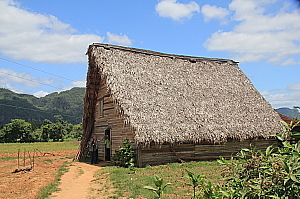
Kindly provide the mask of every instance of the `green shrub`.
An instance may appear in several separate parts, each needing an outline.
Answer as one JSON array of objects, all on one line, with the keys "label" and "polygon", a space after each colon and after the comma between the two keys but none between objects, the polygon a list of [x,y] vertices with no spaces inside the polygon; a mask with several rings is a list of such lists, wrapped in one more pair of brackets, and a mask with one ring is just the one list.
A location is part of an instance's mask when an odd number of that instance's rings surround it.
[{"label": "green shrub", "polygon": [[263,152],[255,149],[242,149],[237,157],[226,160],[222,158],[218,161],[224,166],[224,176],[227,183],[222,188],[223,195],[229,198],[286,198],[293,199],[300,198],[300,141],[294,144],[289,142],[294,134],[291,130],[294,124],[285,124],[284,133],[276,136],[279,142],[279,147],[270,146]]},{"label": "green shrub", "polygon": [[119,146],[121,147],[117,150],[116,150],[114,155],[112,158],[116,166],[117,165],[123,167],[127,167],[131,168],[135,166],[135,160],[136,155],[135,151],[131,146],[131,144],[127,137],[123,143],[123,147]]}]

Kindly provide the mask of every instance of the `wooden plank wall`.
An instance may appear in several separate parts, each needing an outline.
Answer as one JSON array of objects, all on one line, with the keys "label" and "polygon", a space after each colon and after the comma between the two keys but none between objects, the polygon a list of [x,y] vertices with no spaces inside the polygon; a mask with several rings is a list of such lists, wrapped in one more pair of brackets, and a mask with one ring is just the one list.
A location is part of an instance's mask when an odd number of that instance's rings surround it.
[{"label": "wooden plank wall", "polygon": [[[268,140],[253,140],[249,141],[249,140],[241,142],[237,141],[230,141],[224,144],[218,145],[204,145],[184,144],[173,146],[173,148],[179,158],[185,161],[200,160],[212,160],[217,159],[221,156],[228,158],[240,151],[241,148],[250,148],[250,145],[254,146],[258,149],[262,150],[266,149],[269,145],[276,144],[276,141],[272,139]],[[139,166],[153,165],[164,164],[172,162],[178,162],[178,159],[173,151],[169,145],[163,145],[161,146],[152,146],[148,148],[140,149],[140,153],[139,155],[140,159]]]},{"label": "wooden plank wall", "polygon": [[[93,136],[95,136],[102,141],[98,142],[99,154],[99,160],[105,160],[104,156],[105,150],[104,141],[103,139],[105,134],[105,130],[109,128],[111,129],[111,154],[113,155],[116,150],[121,146],[126,137],[132,142],[133,148],[136,148],[134,141],[134,135],[133,131],[129,125],[125,125],[123,118],[119,116],[119,115],[116,111],[116,107],[110,94],[105,84],[105,80],[101,80],[97,98],[98,101],[96,105],[95,112],[95,120],[93,132]],[[103,114],[104,115],[100,116],[100,101],[103,100]]]},{"label": "wooden plank wall", "polygon": [[146,148],[139,150],[140,154],[139,153],[140,160],[138,161],[140,161],[138,166],[154,165],[163,164],[171,162],[177,162],[178,160],[174,152],[175,151],[180,158],[183,157],[190,157],[194,156],[195,151],[195,145],[193,144],[181,144],[183,145],[173,146],[171,149],[170,145],[151,146],[150,148]]}]

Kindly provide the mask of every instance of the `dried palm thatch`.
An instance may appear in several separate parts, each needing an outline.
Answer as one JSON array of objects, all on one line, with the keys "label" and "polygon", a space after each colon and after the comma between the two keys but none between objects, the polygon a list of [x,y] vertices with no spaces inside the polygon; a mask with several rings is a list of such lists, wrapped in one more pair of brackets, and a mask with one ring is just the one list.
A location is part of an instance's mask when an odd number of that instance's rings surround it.
[{"label": "dried palm thatch", "polygon": [[238,67],[237,63],[231,60],[184,56],[167,54],[144,50],[105,44],[92,44],[87,53],[89,57],[89,71],[87,79],[87,89],[95,89],[95,94],[91,96],[87,93],[85,100],[85,113],[83,120],[85,134],[90,135],[92,130],[93,112],[97,90],[97,82],[104,80],[116,104],[118,112],[134,130],[136,143],[140,145],[148,145],[152,143],[159,145],[165,143],[175,144],[186,143],[209,143],[214,144],[224,142],[230,139],[242,140],[260,138],[268,138],[270,135],[281,131],[280,119],[278,115],[254,87],[249,80]]}]

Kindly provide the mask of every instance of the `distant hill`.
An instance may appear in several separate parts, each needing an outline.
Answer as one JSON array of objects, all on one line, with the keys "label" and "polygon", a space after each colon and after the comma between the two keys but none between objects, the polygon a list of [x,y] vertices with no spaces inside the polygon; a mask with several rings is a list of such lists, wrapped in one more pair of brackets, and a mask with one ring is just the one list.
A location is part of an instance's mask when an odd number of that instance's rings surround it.
[{"label": "distant hill", "polygon": [[72,89],[58,93],[57,92],[49,94],[44,97],[38,98],[32,95],[24,94],[18,94],[11,91],[7,89],[0,88],[0,127],[4,124],[9,123],[11,119],[23,119],[27,121],[32,120],[43,121],[44,119],[48,119],[52,121],[55,121],[54,115],[62,115],[64,120],[68,121],[70,123],[77,124],[81,122],[83,111],[83,101],[85,90],[85,88],[74,87]]},{"label": "distant hill", "polygon": [[296,118],[294,117],[300,118],[300,114],[298,109],[294,108],[295,109],[285,108],[279,108],[274,110],[278,111],[277,112],[290,118]]}]

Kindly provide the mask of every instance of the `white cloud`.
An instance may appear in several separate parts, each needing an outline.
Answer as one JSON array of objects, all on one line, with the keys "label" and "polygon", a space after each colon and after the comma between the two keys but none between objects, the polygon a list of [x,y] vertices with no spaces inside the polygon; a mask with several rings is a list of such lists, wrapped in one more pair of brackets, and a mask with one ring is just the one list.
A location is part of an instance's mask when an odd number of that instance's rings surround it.
[{"label": "white cloud", "polygon": [[115,43],[117,44],[129,46],[132,45],[132,40],[127,37],[129,36],[123,35],[118,35],[108,32],[107,33],[107,38],[109,43]]},{"label": "white cloud", "polygon": [[207,39],[204,45],[208,50],[223,51],[228,51],[234,59],[242,62],[245,61],[258,61],[264,59],[268,62],[285,65],[298,63],[300,62],[291,57],[300,55],[300,22],[300,14],[296,9],[290,10],[286,3],[283,5],[282,9],[276,12],[265,14],[269,4],[275,2],[270,0],[261,1],[255,0],[233,0],[229,7],[235,13],[232,18],[234,21],[240,23],[230,32],[220,31],[213,33],[211,37]]},{"label": "white cloud", "polygon": [[1,14],[0,21],[0,51],[3,55],[18,59],[24,59],[36,62],[53,63],[86,63],[86,58],[85,53],[88,45],[94,42],[102,42],[105,38],[92,34],[75,34],[76,30],[69,25],[60,21],[54,16],[50,15],[44,15],[27,11],[19,7],[14,1],[8,0],[1,0],[0,5]]},{"label": "white cloud", "polygon": [[34,96],[39,98],[42,97],[43,97],[49,94],[48,92],[43,91],[39,91],[33,94]]},{"label": "white cloud", "polygon": [[37,91],[35,90],[40,89],[44,86],[48,86],[53,88],[51,89],[59,92],[62,90],[66,90],[75,86],[68,87],[67,89],[61,86],[54,86],[63,82],[62,81],[61,79],[55,79],[47,77],[45,78],[40,78],[34,77],[27,73],[23,72],[16,72],[12,70],[8,69],[0,68],[0,86],[1,88],[5,88],[17,93],[31,93],[36,92],[32,95],[35,95],[37,97],[42,97],[49,93],[48,92],[42,91]]},{"label": "white cloud", "polygon": [[[15,88],[15,86],[27,87],[32,88],[37,88],[45,84],[49,85],[55,82],[57,82],[60,80],[55,80],[51,78],[48,77],[43,79],[34,77],[27,73],[22,73],[16,72],[12,70],[8,69],[0,68],[0,86],[8,89]],[[6,86],[9,85],[11,86]]]},{"label": "white cloud", "polygon": [[282,90],[278,90],[264,91],[260,93],[265,97],[265,98],[272,106],[273,108],[288,107],[299,106],[300,104],[300,82],[295,82],[297,83],[291,83],[287,85],[286,89]]},{"label": "white cloud", "polygon": [[222,23],[226,23],[226,17],[229,13],[229,11],[227,9],[219,7],[213,6],[207,4],[203,6],[202,5],[201,12],[204,16],[204,20],[207,22],[211,20],[212,19],[216,19],[221,20]]},{"label": "white cloud", "polygon": [[296,82],[298,83],[290,83],[287,87],[288,90],[293,90],[300,91],[300,82]]},{"label": "white cloud", "polygon": [[200,12],[200,8],[198,4],[196,2],[192,1],[187,4],[179,3],[177,3],[177,0],[162,0],[157,4],[155,8],[160,17],[164,17],[173,19],[174,20],[181,20],[185,18],[191,18],[195,13]]},{"label": "white cloud", "polygon": [[86,87],[86,80],[85,79],[82,79],[72,82],[72,85],[76,87]]},{"label": "white cloud", "polygon": [[298,91],[296,92],[286,93],[282,94],[278,94],[268,95],[264,96],[267,101],[271,104],[273,108],[288,107],[299,106],[300,104],[300,91]]},{"label": "white cloud", "polygon": [[284,66],[293,65],[300,65],[300,61],[295,61],[295,59],[294,58],[291,58],[287,59],[281,62],[283,63],[280,63]]}]

